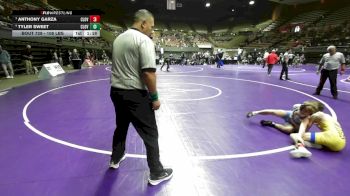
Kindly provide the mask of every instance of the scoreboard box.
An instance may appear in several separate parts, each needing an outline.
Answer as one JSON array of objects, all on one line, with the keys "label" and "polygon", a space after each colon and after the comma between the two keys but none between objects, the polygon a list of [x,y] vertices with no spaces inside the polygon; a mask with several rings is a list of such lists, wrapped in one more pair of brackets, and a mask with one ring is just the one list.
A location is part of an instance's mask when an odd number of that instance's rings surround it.
[{"label": "scoreboard box", "polygon": [[100,30],[101,28],[100,24],[98,23],[90,23],[90,28],[88,29],[93,30]]},{"label": "scoreboard box", "polygon": [[95,10],[84,10],[62,11],[22,10],[14,10],[12,16],[12,36],[15,37],[100,37],[101,21],[100,12]]},{"label": "scoreboard box", "polygon": [[100,21],[100,16],[98,15],[91,15],[90,18],[90,22],[93,23],[99,23]]}]

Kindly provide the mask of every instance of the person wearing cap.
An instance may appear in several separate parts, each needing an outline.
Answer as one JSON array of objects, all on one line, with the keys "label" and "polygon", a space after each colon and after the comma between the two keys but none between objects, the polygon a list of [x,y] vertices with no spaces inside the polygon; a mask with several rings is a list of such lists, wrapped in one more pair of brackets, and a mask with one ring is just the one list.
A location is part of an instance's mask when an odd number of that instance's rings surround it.
[{"label": "person wearing cap", "polygon": [[272,50],[272,51],[267,57],[268,72],[268,76],[271,76],[271,72],[273,67],[279,60],[279,58],[277,54],[276,55],[276,50]]},{"label": "person wearing cap", "polygon": [[320,94],[327,79],[329,78],[331,89],[331,93],[334,99],[338,99],[337,82],[337,77],[339,67],[340,69],[340,73],[341,75],[345,73],[345,58],[343,54],[339,52],[336,52],[336,47],[332,45],[327,48],[328,53],[324,54],[321,60],[320,59],[320,64],[317,73],[318,74],[321,72],[320,80],[315,92],[314,95],[320,95]]}]

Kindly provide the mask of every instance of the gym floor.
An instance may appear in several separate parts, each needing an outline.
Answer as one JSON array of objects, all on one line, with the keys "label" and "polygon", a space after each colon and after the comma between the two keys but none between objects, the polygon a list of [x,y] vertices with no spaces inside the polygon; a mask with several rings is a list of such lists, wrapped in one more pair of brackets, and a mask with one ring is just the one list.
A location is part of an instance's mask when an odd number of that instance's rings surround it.
[{"label": "gym floor", "polygon": [[350,195],[349,146],[340,152],[332,152],[325,150],[309,149],[313,154],[310,158],[294,159],[290,157],[289,152],[293,147],[289,136],[271,128],[260,126],[260,120],[265,119],[280,122],[284,120],[270,116],[256,116],[247,120],[246,113],[250,111],[269,108],[290,110],[294,104],[309,100],[318,100],[326,105],[325,112],[338,119],[346,136],[350,137],[349,109],[350,105],[350,83],[344,81],[350,70],[343,76],[338,76],[339,99],[335,101],[330,94],[328,80],[320,96],[312,95],[320,78],[315,74],[316,68],[312,64],[297,68],[289,68],[291,81],[279,81],[281,66],[275,66],[271,76],[267,76],[267,70],[257,65],[226,65],[219,69],[214,66],[185,66],[173,65],[168,73],[158,70],[158,88],[162,105],[160,110],[156,111],[159,134],[160,151],[163,164],[174,168],[174,175],[172,179],[156,186],[148,185],[147,180],[149,175],[143,142],[130,124],[127,140],[127,157],[117,170],[109,170],[108,165],[115,123],[114,109],[109,97],[109,66],[99,66],[64,75],[48,80],[42,80],[9,90],[0,96],[0,130],[0,195],[48,195],[52,196],[73,195],[95,196],[120,195],[201,195],[269,195]]}]

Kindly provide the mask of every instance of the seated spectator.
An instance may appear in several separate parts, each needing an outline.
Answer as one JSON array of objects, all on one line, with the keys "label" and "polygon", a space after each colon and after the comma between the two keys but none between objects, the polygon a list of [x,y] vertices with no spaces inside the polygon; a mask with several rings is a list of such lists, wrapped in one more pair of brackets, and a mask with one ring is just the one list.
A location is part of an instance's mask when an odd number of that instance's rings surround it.
[{"label": "seated spectator", "polygon": [[[5,73],[7,79],[12,78],[14,78],[14,73],[12,65],[11,60],[9,53],[5,50],[3,50],[1,44],[0,47],[0,63]],[[8,72],[7,68],[9,69],[10,73]]]}]

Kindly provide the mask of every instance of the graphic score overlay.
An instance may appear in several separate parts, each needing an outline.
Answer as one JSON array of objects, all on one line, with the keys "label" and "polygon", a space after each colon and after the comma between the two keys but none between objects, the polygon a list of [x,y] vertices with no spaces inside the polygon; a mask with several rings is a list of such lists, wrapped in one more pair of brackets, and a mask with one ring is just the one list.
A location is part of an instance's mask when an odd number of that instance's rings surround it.
[{"label": "graphic score overlay", "polygon": [[100,11],[96,10],[83,10],[61,11],[54,11],[32,10],[14,10],[12,16],[12,37],[100,37],[101,22],[101,16]]}]

